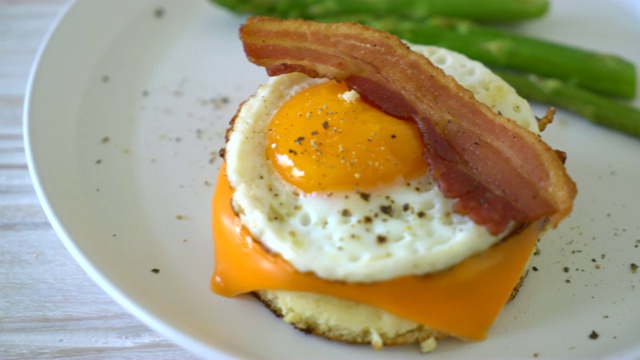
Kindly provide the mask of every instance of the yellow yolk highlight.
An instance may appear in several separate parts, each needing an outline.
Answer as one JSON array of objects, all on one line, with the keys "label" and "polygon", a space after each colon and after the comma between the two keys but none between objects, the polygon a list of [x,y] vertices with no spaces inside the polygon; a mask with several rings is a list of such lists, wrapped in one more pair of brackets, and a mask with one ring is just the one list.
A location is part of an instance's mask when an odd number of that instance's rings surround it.
[{"label": "yellow yolk highlight", "polygon": [[422,156],[424,148],[419,131],[414,124],[390,116],[359,98],[347,100],[341,95],[349,91],[348,86],[332,81],[310,86],[290,98],[276,113],[271,120],[268,130],[267,157],[282,178],[306,193],[373,189],[378,186],[391,183],[399,178],[407,180],[413,179],[425,173],[428,167]]}]

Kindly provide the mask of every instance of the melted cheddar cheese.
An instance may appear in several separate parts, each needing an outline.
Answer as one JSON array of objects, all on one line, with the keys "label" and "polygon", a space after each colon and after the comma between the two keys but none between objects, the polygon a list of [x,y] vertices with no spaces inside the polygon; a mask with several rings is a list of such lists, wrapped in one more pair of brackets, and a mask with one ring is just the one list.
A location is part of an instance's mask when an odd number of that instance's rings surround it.
[{"label": "melted cheddar cheese", "polygon": [[467,340],[482,340],[504,306],[528,263],[542,229],[542,222],[531,224],[517,234],[481,253],[473,256],[447,270],[423,276],[405,276],[386,281],[371,283],[349,283],[324,280],[311,273],[300,273],[280,257],[266,251],[258,241],[254,240],[243,226],[231,207],[232,190],[226,178],[225,166],[221,169],[212,203],[213,209],[212,223],[215,248],[215,268],[211,283],[212,292],[228,297],[259,290],[288,290],[318,293],[366,304],[382,309],[398,316]]}]

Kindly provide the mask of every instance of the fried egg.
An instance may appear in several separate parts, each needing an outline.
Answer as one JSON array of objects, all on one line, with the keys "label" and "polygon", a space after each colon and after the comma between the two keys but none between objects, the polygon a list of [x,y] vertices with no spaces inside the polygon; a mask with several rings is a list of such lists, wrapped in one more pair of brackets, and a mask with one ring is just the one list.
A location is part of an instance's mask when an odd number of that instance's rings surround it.
[{"label": "fried egg", "polygon": [[[300,272],[311,272],[323,279],[363,283],[381,281],[405,275],[427,274],[448,268],[474,254],[485,250],[500,240],[504,234],[495,236],[467,217],[453,212],[454,200],[444,197],[435,184],[423,156],[424,147],[420,133],[413,123],[392,117],[371,106],[343,84],[324,79],[312,79],[302,74],[292,73],[272,78],[241,106],[230,130],[225,151],[228,179],[234,190],[232,206],[251,235],[270,251],[282,257]],[[539,132],[536,119],[527,102],[516,94],[515,90],[480,63],[454,52],[436,47],[411,45],[412,50],[423,54],[474,94],[476,98],[504,116],[535,133]]]}]

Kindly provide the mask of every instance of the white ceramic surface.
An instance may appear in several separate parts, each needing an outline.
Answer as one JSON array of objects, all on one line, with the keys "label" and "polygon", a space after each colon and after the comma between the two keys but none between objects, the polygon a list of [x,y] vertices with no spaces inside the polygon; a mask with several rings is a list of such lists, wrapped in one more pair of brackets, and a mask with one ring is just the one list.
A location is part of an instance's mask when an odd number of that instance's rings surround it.
[{"label": "white ceramic surface", "polygon": [[[208,287],[213,266],[209,208],[226,125],[238,106],[266,77],[264,71],[245,60],[236,32],[243,19],[221,10],[203,0],[118,0],[114,1],[79,1],[69,8],[50,35],[33,70],[25,110],[25,145],[33,180],[46,213],[67,248],[92,278],[122,305],[146,323],[188,349],[207,358],[368,358],[372,359],[423,358],[412,345],[375,352],[368,346],[347,346],[304,335],[280,321],[250,297],[227,299],[212,294]],[[550,144],[569,153],[568,169],[580,187],[574,213],[556,230],[543,239],[541,254],[532,260],[535,267],[517,299],[505,308],[484,342],[442,341],[428,358],[459,357],[497,358],[640,357],[640,274],[630,271],[630,263],[640,264],[640,159],[640,141],[589,123],[562,110],[545,135]],[[518,26],[517,30],[558,41],[619,54],[640,65],[640,9],[635,1],[555,0],[547,17]],[[536,114],[543,114],[544,107],[535,105]],[[594,330],[600,335],[595,340],[588,337]]]}]

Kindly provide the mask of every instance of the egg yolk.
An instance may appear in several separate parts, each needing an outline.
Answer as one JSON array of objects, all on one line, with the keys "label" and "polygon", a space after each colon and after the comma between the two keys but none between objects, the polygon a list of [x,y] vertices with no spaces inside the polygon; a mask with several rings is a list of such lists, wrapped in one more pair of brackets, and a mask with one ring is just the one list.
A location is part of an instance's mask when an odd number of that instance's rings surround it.
[{"label": "egg yolk", "polygon": [[347,86],[333,81],[328,81],[308,88],[291,97],[276,113],[270,122],[267,134],[267,157],[277,172],[289,183],[307,193],[357,190],[363,191],[394,182],[398,179],[411,180],[424,174],[429,166],[422,157],[424,148],[419,131],[413,123],[390,116],[364,101],[357,96],[351,97]]}]

